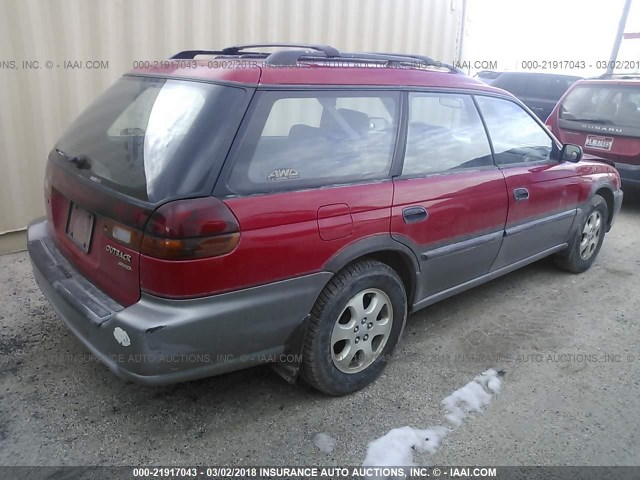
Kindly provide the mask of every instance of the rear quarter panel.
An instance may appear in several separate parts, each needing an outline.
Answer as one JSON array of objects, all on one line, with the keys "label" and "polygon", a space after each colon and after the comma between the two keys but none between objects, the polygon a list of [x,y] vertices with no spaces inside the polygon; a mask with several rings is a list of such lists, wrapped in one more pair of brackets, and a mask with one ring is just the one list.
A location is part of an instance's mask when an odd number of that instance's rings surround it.
[{"label": "rear quarter panel", "polygon": [[[175,297],[202,296],[264,284],[320,271],[326,268],[326,264],[339,252],[351,244],[366,238],[389,232],[393,185],[390,179],[374,183],[230,198],[223,200],[239,221],[241,234],[239,244],[233,252],[219,257],[182,261],[167,261],[141,256],[141,288],[151,293],[173,292]],[[348,233],[337,238],[323,239],[319,232],[318,211],[327,205],[347,205],[353,224],[352,229],[341,229]],[[342,208],[332,209],[328,212],[335,211],[335,217],[341,220],[345,216]],[[322,221],[330,220],[331,216],[322,215]]]}]

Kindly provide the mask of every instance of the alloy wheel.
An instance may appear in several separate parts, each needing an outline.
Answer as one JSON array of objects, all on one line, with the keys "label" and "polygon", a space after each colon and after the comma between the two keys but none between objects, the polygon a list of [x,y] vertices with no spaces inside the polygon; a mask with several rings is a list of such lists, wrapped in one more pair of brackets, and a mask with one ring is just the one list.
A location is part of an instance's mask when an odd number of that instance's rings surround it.
[{"label": "alloy wheel", "polygon": [[588,260],[594,253],[599,242],[602,229],[602,215],[598,210],[594,210],[589,216],[584,226],[579,247],[580,256],[584,260]]},{"label": "alloy wheel", "polygon": [[380,289],[365,289],[352,297],[336,320],[331,337],[331,353],[333,362],[337,369],[344,373],[350,374],[357,373],[365,369],[375,361],[383,350],[392,330],[393,320],[393,309],[390,298]]}]

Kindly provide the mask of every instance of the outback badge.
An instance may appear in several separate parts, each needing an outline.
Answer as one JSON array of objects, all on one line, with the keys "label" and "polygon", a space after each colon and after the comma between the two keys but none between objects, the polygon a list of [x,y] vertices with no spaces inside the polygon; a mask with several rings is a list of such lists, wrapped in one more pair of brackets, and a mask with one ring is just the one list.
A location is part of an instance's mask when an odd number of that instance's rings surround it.
[{"label": "outback badge", "polygon": [[131,255],[127,253],[125,253],[118,249],[110,245],[106,245],[105,248],[106,251],[111,254],[129,263],[131,260]]}]

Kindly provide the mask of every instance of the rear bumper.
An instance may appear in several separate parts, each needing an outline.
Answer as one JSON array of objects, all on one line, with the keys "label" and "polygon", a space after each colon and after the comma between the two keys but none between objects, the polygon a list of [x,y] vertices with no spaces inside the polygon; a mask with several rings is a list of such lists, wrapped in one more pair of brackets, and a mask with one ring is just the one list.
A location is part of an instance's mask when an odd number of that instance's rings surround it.
[{"label": "rear bumper", "polygon": [[619,173],[623,183],[637,185],[635,186],[640,186],[640,165],[629,164],[623,163],[615,163],[615,166]]},{"label": "rear bumper", "polygon": [[238,291],[190,300],[168,300],[143,293],[138,303],[125,308],[111,299],[75,270],[59,252],[49,235],[45,219],[30,224],[28,231],[28,247],[35,278],[42,291],[66,325],[91,352],[120,377],[149,385],[172,383],[210,376],[263,363],[278,361],[283,354],[288,353],[288,341],[297,335],[320,292],[332,274],[323,272]]}]

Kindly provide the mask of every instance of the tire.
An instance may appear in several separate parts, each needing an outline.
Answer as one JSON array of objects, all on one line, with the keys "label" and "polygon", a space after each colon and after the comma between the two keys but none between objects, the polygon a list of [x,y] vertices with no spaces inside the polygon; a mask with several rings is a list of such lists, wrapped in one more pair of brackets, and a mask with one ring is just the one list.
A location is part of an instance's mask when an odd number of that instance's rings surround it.
[{"label": "tire", "polygon": [[594,262],[599,252],[603,242],[608,221],[608,209],[605,199],[599,195],[595,194],[590,198],[588,206],[574,237],[570,243],[569,248],[555,257],[556,263],[559,267],[573,273],[581,273],[589,269]]},{"label": "tire", "polygon": [[336,274],[320,294],[312,310],[304,344],[301,376],[310,385],[324,393],[336,396],[352,393],[373,382],[383,370],[403,331],[407,315],[407,299],[403,283],[396,272],[386,264],[368,258],[349,265]]}]

